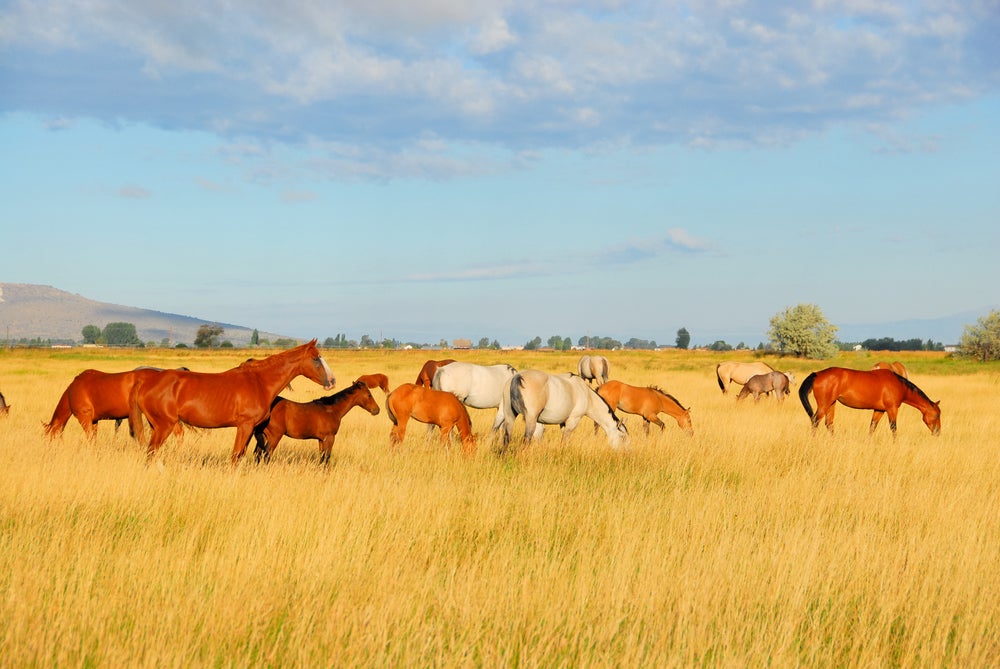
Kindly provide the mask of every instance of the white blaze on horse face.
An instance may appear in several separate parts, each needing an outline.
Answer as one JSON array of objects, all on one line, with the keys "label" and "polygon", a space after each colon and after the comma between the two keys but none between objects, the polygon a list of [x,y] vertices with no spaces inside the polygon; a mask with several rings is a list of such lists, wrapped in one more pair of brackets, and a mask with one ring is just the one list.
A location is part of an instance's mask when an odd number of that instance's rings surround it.
[{"label": "white blaze on horse face", "polygon": [[324,386],[324,390],[329,390],[333,388],[335,384],[335,380],[334,376],[332,372],[328,366],[324,358],[320,355],[319,359],[328,381]]}]

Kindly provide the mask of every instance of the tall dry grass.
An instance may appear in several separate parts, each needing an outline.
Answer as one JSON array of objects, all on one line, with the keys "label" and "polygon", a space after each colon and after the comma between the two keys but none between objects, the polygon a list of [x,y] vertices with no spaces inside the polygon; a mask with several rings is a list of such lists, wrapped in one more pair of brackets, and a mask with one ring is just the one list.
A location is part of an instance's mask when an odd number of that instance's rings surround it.
[{"label": "tall dry grass", "polygon": [[[915,361],[910,376],[934,399],[942,399],[943,434],[934,439],[911,407],[902,408],[895,442],[884,424],[869,438],[869,413],[840,408],[836,436],[813,435],[798,399],[738,403],[715,385],[713,357],[697,353],[611,353],[612,376],[636,384],[656,383],[692,407],[696,435],[688,439],[672,421],[646,438],[636,417],[626,417],[633,438],[629,449],[614,453],[586,420],[566,445],[555,432],[511,458],[494,457],[485,439],[474,457],[444,451],[415,424],[399,450],[389,450],[389,419],[356,410],[345,418],[330,467],[321,468],[314,443],[284,440],[269,466],[228,467],[234,430],[191,432],[182,447],[168,440],[157,466],[147,466],[142,449],[104,423],[97,444],[88,444],[75,422],[52,444],[40,432],[68,381],[86,366],[115,372],[141,363],[215,370],[238,364],[248,353],[150,351],[119,354],[0,352],[0,387],[13,407],[0,424],[0,660],[3,666],[864,666],[988,666],[1000,656],[1000,460],[997,456],[997,368],[951,374],[946,367]],[[427,352],[327,354],[340,386],[365,372],[386,371],[394,385],[414,378]],[[573,369],[575,354],[470,352],[462,358],[556,371]],[[292,396],[306,400],[323,392],[300,378]],[[791,361],[798,380],[825,364]],[[479,434],[489,429],[491,412],[471,411]]]}]

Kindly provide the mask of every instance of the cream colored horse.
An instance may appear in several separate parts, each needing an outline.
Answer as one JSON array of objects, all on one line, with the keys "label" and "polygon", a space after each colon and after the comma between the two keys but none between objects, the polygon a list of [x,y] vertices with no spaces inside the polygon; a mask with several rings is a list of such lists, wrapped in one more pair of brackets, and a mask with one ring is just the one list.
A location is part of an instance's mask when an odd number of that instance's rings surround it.
[{"label": "cream colored horse", "polygon": [[517,415],[523,415],[525,420],[525,441],[540,437],[546,425],[558,425],[562,427],[562,437],[565,442],[584,416],[590,418],[605,431],[610,445],[615,449],[628,439],[627,430],[607,402],[579,376],[572,374],[551,374],[537,370],[525,370],[514,375],[504,387],[502,411],[504,415],[504,449],[509,443]]},{"label": "cream colored horse", "polygon": [[734,382],[740,385],[744,385],[751,377],[760,374],[765,374],[775,371],[770,365],[762,362],[746,362],[726,361],[717,365],[716,369],[718,384],[724,395],[727,391],[727,384]]},{"label": "cream colored horse", "polygon": [[902,363],[897,361],[889,362],[880,361],[875,364],[872,369],[874,370],[881,369],[887,369],[892,371],[906,379],[908,379],[908,374],[906,368]]}]

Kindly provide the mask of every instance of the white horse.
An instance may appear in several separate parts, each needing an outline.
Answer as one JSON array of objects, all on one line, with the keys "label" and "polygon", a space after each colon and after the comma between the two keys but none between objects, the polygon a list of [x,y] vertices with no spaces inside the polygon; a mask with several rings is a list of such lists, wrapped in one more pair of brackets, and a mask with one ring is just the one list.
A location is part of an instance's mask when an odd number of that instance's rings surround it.
[{"label": "white horse", "polygon": [[437,369],[433,377],[431,385],[433,389],[452,393],[466,406],[479,409],[498,408],[497,414],[490,432],[496,431],[505,422],[502,404],[502,394],[504,386],[516,373],[516,369],[508,364],[501,364],[486,366],[461,362],[452,362]]},{"label": "white horse", "polygon": [[525,441],[540,437],[544,430],[544,425],[559,425],[563,428],[562,439],[566,440],[585,415],[604,430],[611,446],[615,448],[628,441],[627,430],[606,401],[579,376],[572,374],[551,374],[537,370],[527,370],[514,375],[504,389],[502,410],[505,418],[504,447],[508,446],[516,417],[523,414],[525,421]]},{"label": "white horse", "polygon": [[607,382],[609,377],[609,364],[606,358],[602,356],[592,355],[583,355],[578,364],[578,374],[589,383],[594,380],[599,380],[598,386]]}]

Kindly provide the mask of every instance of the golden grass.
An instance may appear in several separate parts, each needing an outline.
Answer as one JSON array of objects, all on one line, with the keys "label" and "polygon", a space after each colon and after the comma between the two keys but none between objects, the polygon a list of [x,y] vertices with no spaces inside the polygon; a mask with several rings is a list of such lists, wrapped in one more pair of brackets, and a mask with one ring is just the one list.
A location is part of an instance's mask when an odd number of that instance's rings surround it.
[{"label": "golden grass", "polygon": [[[234,430],[191,432],[182,447],[169,439],[156,466],[147,466],[142,449],[103,422],[97,444],[88,444],[75,422],[52,444],[40,432],[68,381],[87,366],[114,372],[141,364],[223,370],[250,355],[246,352],[29,352],[0,352],[0,387],[13,409],[0,423],[0,660],[3,666],[754,666],[988,666],[1000,656],[1000,461],[997,457],[997,367],[960,375],[915,359],[910,377],[934,399],[942,399],[943,435],[933,438],[914,409],[903,407],[895,442],[884,423],[872,438],[866,434],[870,413],[839,409],[836,436],[813,435],[798,399],[737,403],[715,385],[713,356],[697,352],[611,353],[612,376],[635,384],[656,383],[691,407],[696,435],[688,439],[668,417],[668,430],[644,437],[637,417],[628,417],[632,446],[614,453],[586,420],[565,446],[554,432],[514,457],[497,459],[483,437],[475,457],[444,451],[415,423],[397,452],[388,449],[389,420],[356,409],[345,418],[330,467],[320,468],[315,443],[285,439],[268,466],[228,467]],[[327,352],[340,386],[365,372],[386,371],[393,386],[414,378],[428,352]],[[462,359],[560,371],[574,368],[577,354],[468,352]],[[323,390],[300,378],[293,394],[298,399],[317,397]],[[799,380],[826,363],[787,361]],[[476,431],[482,436],[493,418],[490,412],[472,410]],[[839,363],[862,368],[866,361],[848,357]]]}]

